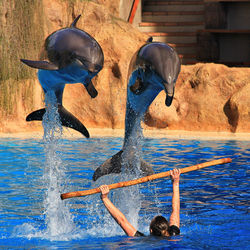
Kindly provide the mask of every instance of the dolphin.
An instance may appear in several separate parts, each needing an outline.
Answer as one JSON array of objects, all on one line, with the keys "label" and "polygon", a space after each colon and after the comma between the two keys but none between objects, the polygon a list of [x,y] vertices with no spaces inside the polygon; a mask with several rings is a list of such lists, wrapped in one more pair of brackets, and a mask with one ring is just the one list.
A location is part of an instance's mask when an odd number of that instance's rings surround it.
[{"label": "dolphin", "polygon": [[[179,74],[181,65],[179,57],[175,50],[167,44],[159,42],[153,42],[151,37],[149,38],[146,44],[143,45],[133,56],[130,63],[128,75],[127,98],[126,106],[125,129],[125,135],[122,149],[112,157],[108,159],[94,171],[93,180],[95,181],[102,176],[114,173],[120,173],[123,169],[124,166],[131,172],[136,174],[135,167],[131,159],[138,158],[136,155],[139,148],[138,142],[142,133],[141,122],[147,109],[159,93],[164,89],[166,93],[166,98],[165,102],[166,106],[170,106],[174,96],[175,83]],[[154,172],[151,166],[139,157],[139,174],[144,176],[152,174]]]},{"label": "dolphin", "polygon": [[[66,83],[82,83],[85,87],[88,93],[92,98],[96,97],[98,93],[91,81],[92,78],[98,74],[103,67],[104,57],[102,49],[96,40],[86,32],[76,27],[76,24],[81,15],[78,15],[69,28],[63,28],[54,32],[47,37],[44,45],[43,56],[46,60],[36,61],[21,59],[21,62],[33,68],[38,68],[38,78],[45,94],[49,91],[54,91],[56,98],[60,120],[63,126],[72,128],[81,133],[86,137],[89,138],[89,133],[85,126],[73,115],[64,108],[62,104],[63,93]],[[44,109],[37,110],[31,113],[26,117],[26,121],[30,121],[37,120],[41,121],[46,110]]]}]

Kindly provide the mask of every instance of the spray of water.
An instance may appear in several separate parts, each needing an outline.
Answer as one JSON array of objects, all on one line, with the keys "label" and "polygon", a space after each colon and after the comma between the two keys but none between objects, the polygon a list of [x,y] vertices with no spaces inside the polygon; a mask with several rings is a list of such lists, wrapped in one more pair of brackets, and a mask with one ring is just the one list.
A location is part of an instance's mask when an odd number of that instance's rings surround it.
[{"label": "spray of water", "polygon": [[[87,236],[110,237],[120,235],[124,235],[124,233],[120,227],[111,216],[107,210],[98,195],[93,196],[87,196],[83,201],[87,211],[88,216],[85,217],[83,222],[84,226],[83,233],[85,237]],[[136,228],[138,228],[139,213],[141,205],[140,196],[140,191],[138,186],[125,187],[127,188],[111,190],[109,194],[109,198],[113,203],[126,217],[131,224]],[[118,175],[109,175],[97,180],[94,185],[95,187],[99,186],[103,184],[109,184],[129,179],[128,176]]]},{"label": "spray of water", "polygon": [[[110,175],[104,176],[96,181],[93,186],[95,187],[99,186],[103,184],[109,184],[133,179],[138,178],[141,176],[140,166],[142,153],[141,149],[142,137],[143,139],[142,133],[138,133],[136,130],[136,136],[132,136],[130,142],[124,150],[122,156],[122,173],[117,175]],[[93,198],[90,196],[86,202],[89,202],[88,206],[88,210],[92,221],[88,223],[87,233],[91,235],[106,236],[114,236],[118,234],[124,235],[124,233],[107,211],[101,201],[101,199]],[[132,186],[120,189],[112,190],[109,195],[110,199],[114,204],[126,217],[131,224],[140,231],[142,225],[138,225],[139,219],[139,214],[141,207],[141,194],[139,185],[134,185],[136,186]],[[93,220],[93,214],[95,219]]]},{"label": "spray of water", "polygon": [[[140,122],[137,128],[133,133],[131,137],[130,142],[124,150],[122,156],[122,171],[123,181],[129,180],[141,177],[141,170],[140,170],[142,154],[142,142],[143,138],[142,131],[140,127]],[[128,188],[120,190],[120,200],[117,196],[119,206],[123,208],[127,215],[128,219],[135,228],[138,228],[139,214],[141,207],[141,200],[140,187],[137,185]]]},{"label": "spray of water", "polygon": [[62,128],[59,117],[56,100],[54,92],[47,92],[45,98],[46,112],[43,118],[44,137],[43,139],[45,158],[43,175],[42,180],[45,190],[43,205],[44,206],[45,228],[43,225],[41,231],[39,226],[32,224],[25,223],[22,225],[15,228],[14,234],[20,237],[31,238],[39,238],[51,240],[71,240],[74,238],[79,238],[79,231],[73,220],[73,216],[70,212],[69,203],[68,205],[60,199],[60,194],[65,192],[66,182],[65,169],[60,152],[62,152],[61,144],[62,134]]},{"label": "spray of water", "polygon": [[65,168],[60,154],[61,150],[61,145],[60,141],[62,136],[62,129],[57,108],[56,98],[54,92],[47,92],[45,98],[46,112],[43,118],[44,138],[43,137],[45,156],[44,173],[43,177],[44,183],[47,188],[44,202],[45,212],[45,220],[47,228],[45,233],[48,238],[54,238],[71,233],[74,229],[73,217],[70,213],[69,209],[64,202],[60,199],[60,195],[64,190],[66,176],[65,175]]}]

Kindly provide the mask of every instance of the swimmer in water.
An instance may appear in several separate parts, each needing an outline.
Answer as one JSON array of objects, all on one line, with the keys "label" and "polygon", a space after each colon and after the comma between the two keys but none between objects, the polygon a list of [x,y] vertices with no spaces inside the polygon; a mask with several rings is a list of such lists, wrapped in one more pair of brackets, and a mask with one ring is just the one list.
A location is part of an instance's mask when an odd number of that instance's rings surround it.
[{"label": "swimmer in water", "polygon": [[[180,234],[180,200],[179,187],[180,173],[180,169],[174,169],[169,172],[171,173],[170,177],[172,181],[173,188],[172,203],[172,210],[169,221],[162,216],[158,215],[151,220],[150,227],[150,234],[154,236],[171,236]],[[145,236],[144,234],[136,230],[130,223],[119,209],[115,207],[108,197],[109,189],[107,185],[100,186],[101,194],[101,198],[105,206],[111,215],[127,235],[132,237]]]}]

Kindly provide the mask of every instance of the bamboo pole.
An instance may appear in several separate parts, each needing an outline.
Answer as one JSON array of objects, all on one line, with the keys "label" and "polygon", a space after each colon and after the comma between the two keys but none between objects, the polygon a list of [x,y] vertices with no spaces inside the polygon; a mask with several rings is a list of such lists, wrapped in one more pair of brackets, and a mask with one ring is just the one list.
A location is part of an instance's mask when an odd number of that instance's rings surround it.
[{"label": "bamboo pole", "polygon": [[[170,176],[170,171],[166,171],[168,172],[162,172],[160,173],[147,176],[141,178],[112,184],[108,185],[109,189],[113,189],[125,187],[142,183],[146,182],[160,178],[164,178],[165,177]],[[215,165],[223,164],[232,162],[232,158],[221,158],[223,159],[214,160],[207,162],[180,169],[181,173],[185,173],[207,167]],[[101,189],[97,188],[92,189],[83,191],[78,191],[61,194],[61,198],[62,200],[70,198],[84,196],[99,193]]]}]

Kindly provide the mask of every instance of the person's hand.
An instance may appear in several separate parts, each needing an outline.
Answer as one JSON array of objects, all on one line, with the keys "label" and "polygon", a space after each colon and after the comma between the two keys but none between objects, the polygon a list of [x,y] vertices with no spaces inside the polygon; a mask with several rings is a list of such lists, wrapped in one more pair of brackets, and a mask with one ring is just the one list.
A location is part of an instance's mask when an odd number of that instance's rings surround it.
[{"label": "person's hand", "polygon": [[173,183],[175,182],[179,182],[180,178],[181,171],[179,171],[181,170],[176,168],[172,170],[170,170],[170,177]]},{"label": "person's hand", "polygon": [[101,192],[101,197],[102,199],[107,197],[109,192],[109,188],[108,185],[102,185],[99,187]]}]

